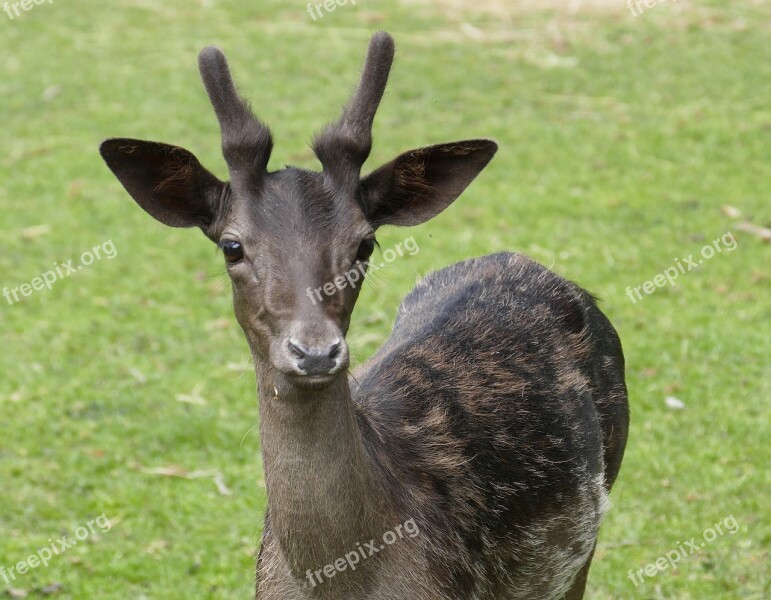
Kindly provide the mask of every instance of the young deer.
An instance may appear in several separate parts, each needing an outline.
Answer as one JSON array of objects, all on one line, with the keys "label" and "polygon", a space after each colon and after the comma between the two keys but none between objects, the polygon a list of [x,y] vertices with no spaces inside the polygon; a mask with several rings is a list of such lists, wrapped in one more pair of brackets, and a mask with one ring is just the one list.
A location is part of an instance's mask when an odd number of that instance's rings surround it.
[{"label": "young deer", "polygon": [[345,338],[360,285],[344,284],[318,301],[306,291],[338,280],[352,269],[366,269],[380,225],[418,226],[448,207],[490,161],[498,146],[483,138],[411,149],[363,178],[359,171],[370,153],[372,123],[384,90],[395,50],[392,38],[382,31],[373,36],[357,90],[339,120],[316,137],[314,150],[323,167],[321,173],[292,168],[268,172],[272,135],[236,91],[224,56],[218,48],[204,48],[198,60],[202,78],[220,125],[230,182],[221,182],[181,147],[131,139],[110,139],[100,145],[103,159],[138,204],[159,222],[175,227],[198,227],[221,248],[233,286],[234,311],[250,345],[259,384],[260,428],[268,504],[257,568],[256,597],[263,600],[335,599],[428,600],[495,600],[581,598],[610,488],[618,474],[627,436],[628,414],[622,350],[614,329],[588,293],[520,254],[501,253],[465,261],[425,277],[402,303],[392,335],[369,363],[351,376]]}]

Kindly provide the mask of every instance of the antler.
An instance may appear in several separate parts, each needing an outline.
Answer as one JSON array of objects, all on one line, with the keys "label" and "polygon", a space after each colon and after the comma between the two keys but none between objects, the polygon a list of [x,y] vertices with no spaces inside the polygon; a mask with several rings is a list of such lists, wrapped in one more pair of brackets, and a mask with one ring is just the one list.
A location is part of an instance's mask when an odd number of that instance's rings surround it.
[{"label": "antler", "polygon": [[357,183],[362,166],[368,157],[372,146],[372,127],[375,115],[384,92],[393,60],[395,47],[393,38],[387,33],[382,31],[374,34],[370,41],[367,55],[359,83],[354,95],[343,111],[339,121],[329,125],[315,140],[313,148],[325,171],[340,181]]},{"label": "antler", "polygon": [[253,114],[247,101],[240,97],[233,82],[225,55],[217,47],[206,47],[199,53],[199,69],[206,90],[219,122],[222,135],[222,151],[229,168],[231,179],[239,184],[255,185],[258,179],[266,170],[273,144],[270,129]]}]

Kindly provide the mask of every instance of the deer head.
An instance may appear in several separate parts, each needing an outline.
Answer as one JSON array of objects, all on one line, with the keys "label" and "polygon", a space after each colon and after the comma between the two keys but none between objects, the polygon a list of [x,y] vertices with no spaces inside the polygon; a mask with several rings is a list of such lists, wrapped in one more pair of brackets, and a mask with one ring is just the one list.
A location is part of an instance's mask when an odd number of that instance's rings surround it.
[{"label": "deer head", "polygon": [[363,275],[375,244],[375,231],[382,225],[414,226],[427,221],[454,201],[494,156],[498,146],[490,140],[469,140],[430,146],[408,151],[362,178],[360,171],[371,150],[373,120],[383,94],[394,55],[394,42],[389,34],[380,31],[372,37],[358,88],[339,119],[317,136],[313,148],[323,168],[321,173],[290,167],[277,171],[267,171],[273,141],[268,127],[257,118],[235,88],[224,54],[215,47],[204,48],[199,55],[199,70],[221,128],[223,153],[231,178],[225,183],[204,168],[190,151],[167,144],[123,138],[105,140],[100,147],[102,157],[126,190],[143,209],[160,222],[173,227],[198,227],[221,248],[233,287],[234,309],[254,356],[300,389],[321,389],[344,375],[350,361],[345,338],[360,287],[356,282],[334,286],[334,293],[316,297],[310,291],[339,280],[354,269]]}]

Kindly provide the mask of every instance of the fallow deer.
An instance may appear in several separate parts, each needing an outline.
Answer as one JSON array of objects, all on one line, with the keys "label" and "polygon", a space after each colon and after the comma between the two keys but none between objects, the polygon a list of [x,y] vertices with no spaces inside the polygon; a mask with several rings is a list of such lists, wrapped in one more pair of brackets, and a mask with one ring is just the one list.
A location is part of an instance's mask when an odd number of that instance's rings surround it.
[{"label": "fallow deer", "polygon": [[234,310],[251,349],[258,381],[261,445],[268,501],[257,567],[256,598],[263,600],[533,600],[582,598],[608,494],[618,474],[627,438],[628,414],[623,355],[618,336],[590,294],[523,255],[505,252],[467,260],[426,276],[403,301],[391,336],[370,361],[349,375],[349,354],[345,339],[361,285],[342,284],[316,302],[305,291],[337,280],[353,267],[365,272],[379,226],[418,226],[447,208],[491,160],[498,146],[485,138],[453,142],[408,151],[362,178],[360,171],[371,150],[373,118],[384,92],[394,53],[393,38],[381,31],[373,36],[358,87],[339,119],[315,138],[314,150],[323,168],[319,173],[291,167],[268,172],[272,135],[236,91],[224,54],[212,46],[199,53],[200,72],[221,128],[223,154],[231,177],[228,183],[216,178],[182,147],[131,139],[109,139],[100,146],[103,159],[135,201],[156,220],[173,227],[198,227],[221,249],[232,282]]}]

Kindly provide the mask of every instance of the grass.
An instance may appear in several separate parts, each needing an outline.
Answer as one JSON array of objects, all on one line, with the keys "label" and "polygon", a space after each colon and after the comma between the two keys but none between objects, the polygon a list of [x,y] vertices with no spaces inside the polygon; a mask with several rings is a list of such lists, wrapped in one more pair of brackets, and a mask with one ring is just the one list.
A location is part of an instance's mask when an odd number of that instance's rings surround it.
[{"label": "grass", "polygon": [[[526,4],[480,0],[467,12],[459,2],[361,0],[311,21],[302,2],[127,1],[117,6],[76,0],[39,4],[12,20],[0,13],[2,137],[0,141],[0,285],[13,288],[110,240],[117,253],[10,305],[0,298],[0,483],[0,567],[8,568],[99,515],[109,517],[111,529],[89,537],[49,563],[0,586],[35,596],[58,590],[61,598],[249,598],[265,496],[259,453],[254,377],[246,344],[231,312],[230,288],[220,259],[207,240],[195,232],[165,229],[137,208],[101,162],[96,147],[103,137],[128,136],[182,144],[224,178],[216,122],[198,80],[194,57],[201,46],[217,42],[227,51],[237,79],[274,131],[277,147],[270,164],[316,167],[306,141],[340,109],[352,88],[370,31],[379,27],[394,33],[399,47],[395,69],[375,127],[373,167],[403,150],[434,142],[481,136],[496,137],[502,149],[480,179],[444,214],[415,230],[384,230],[379,239],[384,250],[413,234],[421,252],[395,261],[367,286],[358,303],[351,338],[354,361],[363,362],[387,336],[398,304],[420,275],[474,255],[507,249],[523,251],[601,296],[604,309],[619,330],[627,357],[632,425],[627,453],[590,576],[588,599],[760,599],[769,596],[769,316],[769,245],[739,226],[744,221],[767,227],[771,222],[769,149],[771,65],[768,60],[769,5],[749,0],[661,3],[634,19],[620,0],[567,12],[556,3]],[[625,293],[731,230],[738,244],[633,304]],[[733,514],[739,531],[724,535],[635,588],[628,575]],[[218,473],[232,494],[221,495],[211,474]],[[666,396],[676,396],[686,407],[668,408]],[[727,204],[742,211],[737,219],[721,208]]]}]

